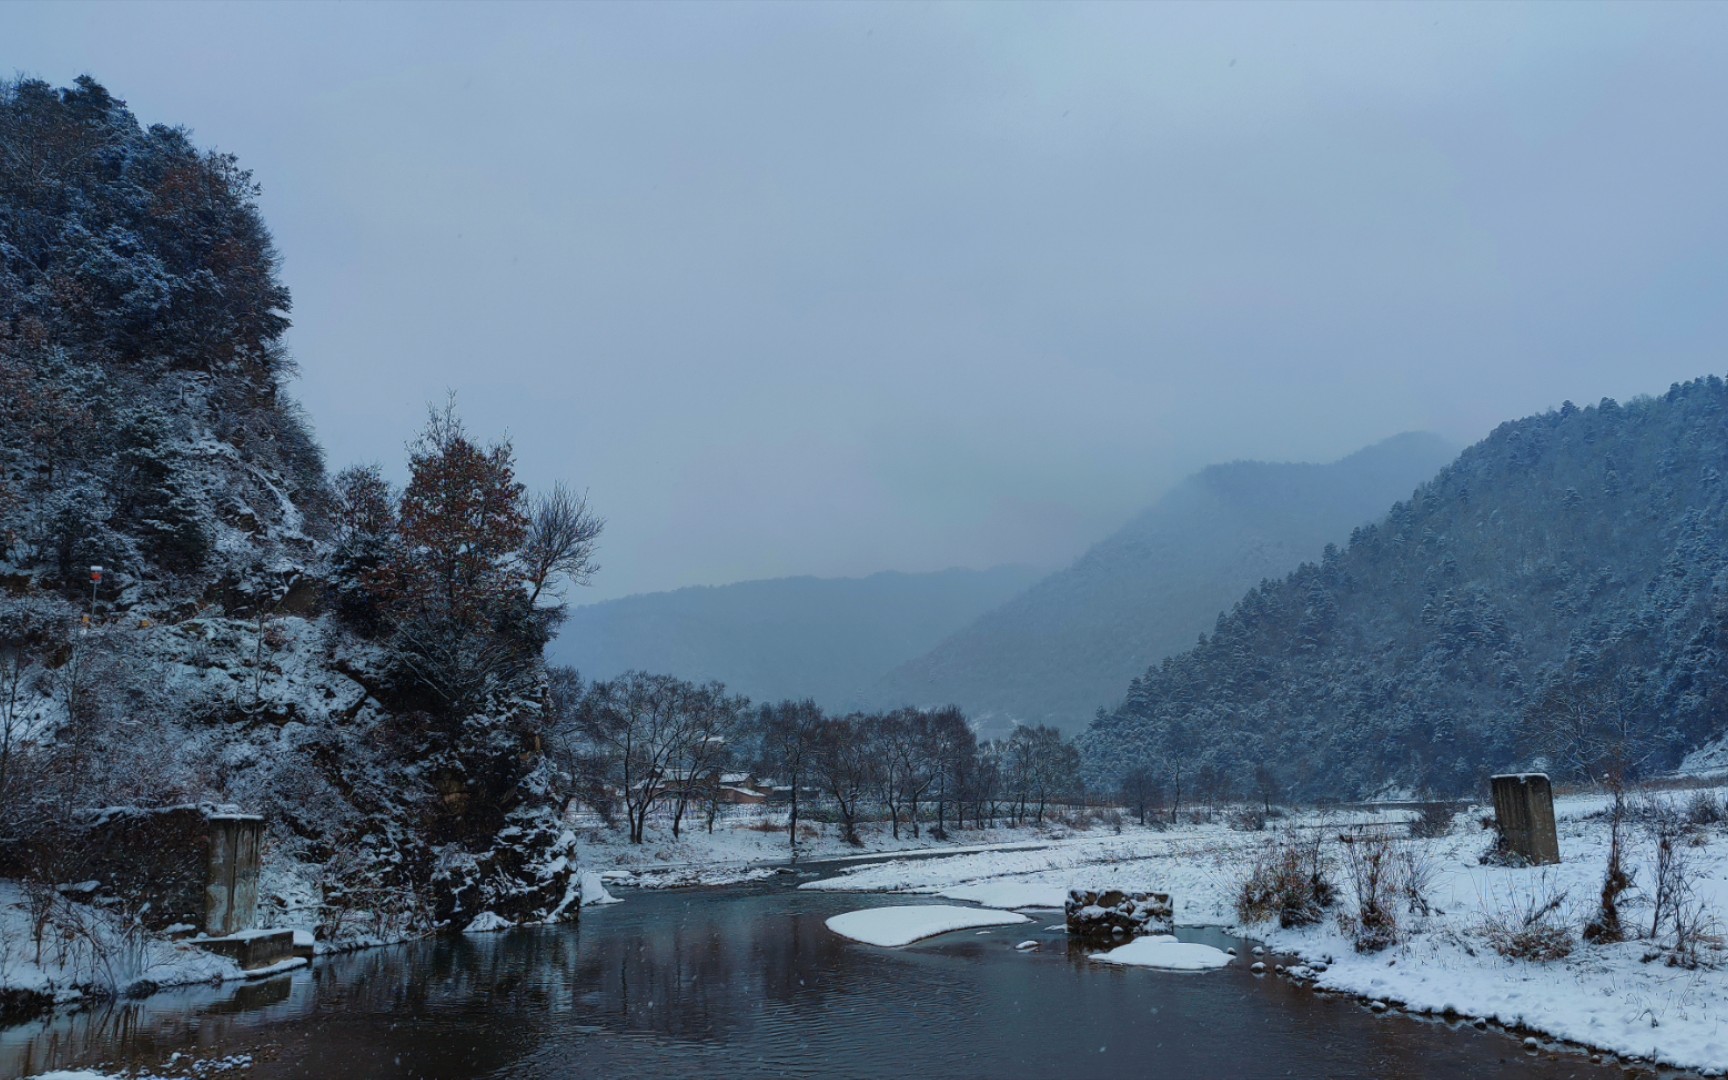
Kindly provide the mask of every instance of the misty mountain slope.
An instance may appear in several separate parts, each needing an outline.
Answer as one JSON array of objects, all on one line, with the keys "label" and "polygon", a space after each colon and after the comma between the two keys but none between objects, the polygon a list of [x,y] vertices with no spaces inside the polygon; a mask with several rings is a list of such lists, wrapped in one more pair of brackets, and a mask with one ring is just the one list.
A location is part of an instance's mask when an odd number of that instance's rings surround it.
[{"label": "misty mountain slope", "polygon": [[1665,768],[1728,727],[1728,443],[1728,388],[1715,376],[1672,387],[1662,398],[1560,410],[1503,425],[1377,524],[1356,531],[1349,546],[1251,591],[1200,645],[1151,669],[1133,683],[1121,708],[1094,724],[1085,739],[1093,779],[1106,782],[1137,763],[1169,778],[1175,762],[1239,780],[1265,765],[1292,794],[1363,795],[1389,787],[1467,791],[1489,770],[1528,765],[1556,747],[1574,752],[1585,740],[1557,741],[1537,719],[1564,716],[1586,735],[1622,715],[1627,728],[1610,739],[1647,770]]},{"label": "misty mountain slope", "polygon": [[1044,571],[1024,566],[1003,566],[980,571],[953,569],[929,573],[884,572],[860,578],[791,577],[639,595],[573,609],[547,654],[553,661],[572,665],[589,678],[607,678],[631,669],[672,673],[688,679],[716,679],[757,700],[810,697],[833,709],[851,707],[862,688],[894,666],[918,654],[981,613],[1037,580]]},{"label": "misty mountain slope", "polygon": [[1099,708],[1116,704],[1128,682],[1151,662],[1190,646],[1247,588],[1265,578],[1282,575],[1333,541],[1343,541],[1353,526],[1372,520],[1451,460],[1457,450],[1435,435],[1412,432],[1385,440],[1331,464],[1234,463],[1212,466],[1189,478],[1112,536],[1093,547],[1070,567],[1050,576],[888,675],[869,691],[872,703],[958,704],[968,712],[997,720],[1055,724],[1071,731],[1081,728]]}]

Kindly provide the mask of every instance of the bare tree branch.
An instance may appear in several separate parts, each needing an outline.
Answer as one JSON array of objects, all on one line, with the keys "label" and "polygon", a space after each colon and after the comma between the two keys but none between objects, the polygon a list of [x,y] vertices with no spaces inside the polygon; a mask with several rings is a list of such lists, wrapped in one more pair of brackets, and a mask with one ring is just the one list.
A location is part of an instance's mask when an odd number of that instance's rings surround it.
[{"label": "bare tree branch", "polygon": [[553,584],[559,578],[580,586],[588,584],[599,567],[594,558],[597,540],[606,523],[588,507],[586,494],[577,495],[558,482],[550,492],[535,498],[530,514],[528,535],[521,551],[526,579],[532,587],[530,604],[536,604],[543,592],[562,597]]}]

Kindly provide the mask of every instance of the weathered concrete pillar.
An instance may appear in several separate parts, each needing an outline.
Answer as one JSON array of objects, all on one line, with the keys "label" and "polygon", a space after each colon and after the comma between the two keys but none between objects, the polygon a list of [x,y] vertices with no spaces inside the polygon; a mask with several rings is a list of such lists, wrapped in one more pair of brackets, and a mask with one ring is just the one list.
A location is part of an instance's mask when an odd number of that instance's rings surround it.
[{"label": "weathered concrete pillar", "polygon": [[1503,853],[1521,858],[1530,865],[1554,864],[1561,861],[1559,850],[1551,784],[1547,774],[1500,774],[1491,778],[1497,825]]},{"label": "weathered concrete pillar", "polygon": [[205,917],[205,934],[212,936],[223,936],[250,929],[257,919],[258,885],[263,818],[253,815],[214,815],[209,815],[209,867],[206,890]]}]

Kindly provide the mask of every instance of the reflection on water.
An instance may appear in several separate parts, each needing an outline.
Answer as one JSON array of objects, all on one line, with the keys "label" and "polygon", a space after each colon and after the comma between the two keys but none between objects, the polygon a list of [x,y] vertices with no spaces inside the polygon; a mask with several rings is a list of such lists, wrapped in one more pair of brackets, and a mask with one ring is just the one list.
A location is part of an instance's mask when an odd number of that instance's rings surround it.
[{"label": "reflection on water", "polygon": [[[208,1059],[243,1052],[256,1056],[248,1077],[399,1077],[658,1075],[1019,1077],[1101,1075],[1195,1077],[1325,1076],[1332,1077],[1620,1076],[1569,1054],[1555,1060],[1528,1055],[1510,1038],[1397,1018],[1375,1018],[1351,1002],[1326,999],[1236,968],[1201,975],[1101,968],[1038,920],[1025,926],[956,934],[905,950],[880,950],[846,942],[827,931],[822,921],[839,910],[906,899],[760,890],[722,893],[632,894],[626,904],[586,911],[582,926],[446,939],[327,960],[315,969],[245,986],[178,991],[0,1031],[0,1077],[97,1063],[153,1067],[178,1050]],[[1037,952],[1016,953],[1014,944],[1032,937],[1043,944]],[[1183,935],[1230,944],[1214,932]]]}]

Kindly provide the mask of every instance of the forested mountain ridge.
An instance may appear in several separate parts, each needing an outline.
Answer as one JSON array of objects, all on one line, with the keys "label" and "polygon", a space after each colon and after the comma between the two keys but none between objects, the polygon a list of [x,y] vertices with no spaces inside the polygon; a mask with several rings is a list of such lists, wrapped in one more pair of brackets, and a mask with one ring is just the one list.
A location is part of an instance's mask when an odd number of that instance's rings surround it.
[{"label": "forested mountain ridge", "polygon": [[1592,765],[1584,744],[1615,745],[1619,763],[1646,770],[1665,768],[1728,726],[1728,486],[1728,387],[1715,375],[1674,386],[1662,397],[1561,409],[1502,425],[1379,521],[1285,578],[1251,589],[1196,647],[1151,668],[1131,684],[1122,707],[1095,722],[1083,740],[1092,779],[1105,783],[1137,764],[1173,781],[1178,769],[1240,783],[1257,772],[1291,794],[1360,796],[1391,788],[1449,793],[1470,790],[1489,771],[1546,762],[1556,768]]},{"label": "forested mountain ridge", "polygon": [[1211,466],[1192,476],[1063,571],[1051,575],[893,672],[869,690],[874,704],[956,705],[994,722],[1047,723],[1075,732],[1099,709],[1118,703],[1124,686],[1150,663],[1190,646],[1245,589],[1266,577],[1281,575],[1375,517],[1454,457],[1457,449],[1433,434],[1409,433],[1382,441],[1331,464],[1240,462]]},{"label": "forested mountain ridge", "polygon": [[479,445],[449,412],[435,415],[412,451],[409,486],[398,492],[365,468],[327,478],[321,452],[286,388],[289,295],[257,203],[259,187],[231,156],[199,149],[184,129],[141,125],[123,103],[87,76],[65,90],[31,79],[0,83],[0,864],[0,875],[82,881],[68,854],[82,813],[101,807],[227,802],[264,815],[271,829],[263,899],[268,918],[292,908],[341,937],[365,919],[380,936],[466,923],[487,912],[510,921],[568,915],[574,850],[537,745],[547,687],[541,650],[557,617],[550,578],[584,568],[535,550],[545,519],[514,478],[508,444]]},{"label": "forested mountain ridge", "polygon": [[1042,570],[1012,565],[980,570],[954,569],[925,573],[882,572],[858,578],[791,577],[643,594],[573,608],[547,652],[555,661],[575,667],[589,678],[610,678],[631,669],[676,672],[686,678],[718,681],[756,700],[812,699],[832,710],[854,708],[864,688],[894,666],[922,652],[965,623],[1040,578]]}]

